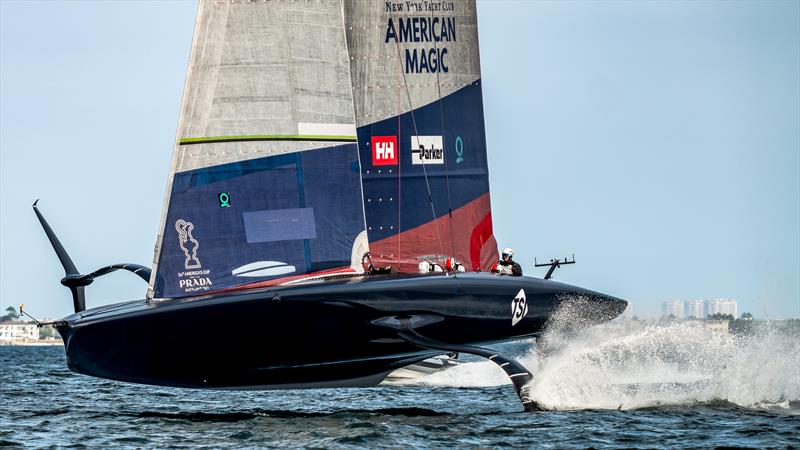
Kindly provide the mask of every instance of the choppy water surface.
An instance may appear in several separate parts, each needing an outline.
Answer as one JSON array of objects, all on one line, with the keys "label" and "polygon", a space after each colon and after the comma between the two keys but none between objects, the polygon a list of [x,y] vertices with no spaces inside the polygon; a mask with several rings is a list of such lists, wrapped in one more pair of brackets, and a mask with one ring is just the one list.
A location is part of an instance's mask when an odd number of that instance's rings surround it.
[{"label": "choppy water surface", "polygon": [[532,447],[800,447],[800,339],[769,332],[745,338],[717,337],[695,324],[652,324],[631,322],[607,324],[578,333],[552,326],[538,352],[529,343],[508,345],[502,349],[517,356],[535,373],[531,396],[552,411],[525,413],[502,371],[492,364],[476,360],[423,379],[413,385],[352,389],[244,392],[186,390],[120,383],[73,374],[66,368],[62,347],[0,347],[0,446],[175,447],[490,447],[509,446]]}]

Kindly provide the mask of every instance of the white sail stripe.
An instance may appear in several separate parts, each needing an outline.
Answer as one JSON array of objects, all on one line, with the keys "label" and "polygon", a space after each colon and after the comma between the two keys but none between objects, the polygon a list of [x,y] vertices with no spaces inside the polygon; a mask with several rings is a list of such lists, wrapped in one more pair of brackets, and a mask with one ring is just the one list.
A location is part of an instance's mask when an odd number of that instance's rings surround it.
[{"label": "white sail stripe", "polygon": [[299,135],[313,135],[336,136],[356,136],[356,128],[355,123],[348,124],[328,123],[311,123],[299,122],[297,125]]}]

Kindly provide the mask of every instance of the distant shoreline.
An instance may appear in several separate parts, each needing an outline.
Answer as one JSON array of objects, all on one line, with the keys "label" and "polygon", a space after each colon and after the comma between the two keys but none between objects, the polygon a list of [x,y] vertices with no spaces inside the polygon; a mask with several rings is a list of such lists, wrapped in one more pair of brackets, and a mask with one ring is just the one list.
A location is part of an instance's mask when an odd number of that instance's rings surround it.
[{"label": "distant shoreline", "polygon": [[0,346],[63,346],[63,340],[59,339],[55,340],[46,339],[48,340],[35,340],[29,339],[31,340],[9,341],[0,341]]}]

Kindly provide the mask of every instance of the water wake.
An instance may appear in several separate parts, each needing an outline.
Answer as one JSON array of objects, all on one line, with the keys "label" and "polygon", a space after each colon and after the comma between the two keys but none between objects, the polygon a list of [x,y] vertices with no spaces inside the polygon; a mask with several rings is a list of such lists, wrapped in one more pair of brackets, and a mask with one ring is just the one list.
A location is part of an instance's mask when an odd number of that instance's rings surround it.
[{"label": "water wake", "polygon": [[[632,409],[668,405],[692,404],[724,401],[745,407],[790,407],[800,401],[800,339],[768,328],[747,336],[720,335],[709,330],[703,321],[671,322],[647,322],[635,321],[613,322],[583,329],[577,309],[566,309],[556,314],[537,345],[519,360],[534,373],[534,381],[528,386],[530,397],[547,409]],[[508,379],[491,361],[464,364],[423,378],[421,382],[428,385],[469,386],[486,386],[508,384]]]}]

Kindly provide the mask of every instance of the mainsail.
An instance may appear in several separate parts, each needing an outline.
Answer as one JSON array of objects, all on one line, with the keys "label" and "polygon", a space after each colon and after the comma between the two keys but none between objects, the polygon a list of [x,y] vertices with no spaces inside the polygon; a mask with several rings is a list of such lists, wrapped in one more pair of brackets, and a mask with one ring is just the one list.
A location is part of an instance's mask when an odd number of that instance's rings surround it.
[{"label": "mainsail", "polygon": [[155,253],[150,298],[192,296],[280,279],[289,280],[308,274],[361,271],[361,258],[367,248],[348,59],[341,5],[338,1],[306,2],[268,2],[200,0],[164,209]]},{"label": "mainsail", "polygon": [[359,0],[324,0],[310,1],[200,0],[188,71],[148,298],[176,298],[362,271],[362,257],[370,250],[375,266],[391,265],[402,271],[415,271],[420,261],[455,257],[470,270],[486,270],[498,256],[492,233],[475,0],[418,2]]}]

